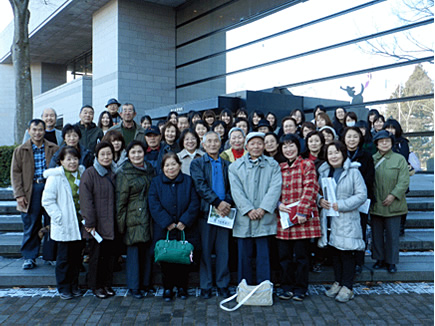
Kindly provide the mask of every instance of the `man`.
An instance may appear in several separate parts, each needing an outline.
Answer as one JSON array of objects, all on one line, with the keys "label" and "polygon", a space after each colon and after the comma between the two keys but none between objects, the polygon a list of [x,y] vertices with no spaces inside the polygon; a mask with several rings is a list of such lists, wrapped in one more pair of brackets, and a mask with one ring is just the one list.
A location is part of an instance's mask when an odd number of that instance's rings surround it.
[{"label": "man", "polygon": [[122,121],[121,123],[110,128],[109,130],[116,130],[122,133],[124,137],[126,148],[132,140],[138,140],[144,143],[144,131],[142,127],[134,121],[136,114],[135,108],[133,104],[129,103],[124,103],[122,107],[121,113]]},{"label": "man", "polygon": [[178,117],[178,121],[177,126],[180,132],[180,133],[184,130],[189,128],[190,126],[188,117],[185,115],[183,115]]},{"label": "man", "polygon": [[[55,127],[57,119],[57,115],[54,109],[52,108],[47,108],[43,110],[41,117],[44,122],[45,122],[46,128],[44,138],[49,141],[54,143],[60,146],[63,140],[61,130],[55,129]],[[23,144],[28,140],[30,139],[30,135],[29,135],[27,130],[26,129],[25,133],[22,144]]]},{"label": "man", "polygon": [[[251,132],[246,136],[245,146],[248,153],[230,165],[229,170],[229,177],[232,195],[237,209],[237,213],[233,230],[233,236],[238,238],[238,280],[246,279],[247,283],[252,285],[260,283],[265,280],[270,280],[269,236],[275,235],[277,231],[277,224],[274,212],[281,193],[282,178],[280,168],[277,162],[271,157],[264,156],[264,134],[259,132]],[[254,249],[256,247],[256,281],[253,278],[252,264],[255,256]]]},{"label": "man", "polygon": [[122,105],[114,98],[110,98],[112,99],[109,99],[105,107],[106,107],[112,118],[114,125],[119,125],[117,124],[121,123],[122,119],[119,113],[118,114],[119,107]]},{"label": "man", "polygon": [[160,148],[161,142],[161,135],[160,130],[157,126],[152,126],[145,131],[145,140],[147,147],[147,151],[146,151],[144,159],[152,165],[156,173],[156,174],[160,174],[161,170],[161,159],[162,157]]},{"label": "man", "polygon": [[202,297],[206,299],[211,298],[211,290],[213,283],[212,261],[211,257],[213,250],[216,254],[216,283],[220,294],[224,297],[229,297],[228,285],[230,280],[229,264],[229,245],[230,229],[208,224],[207,221],[211,205],[213,206],[221,216],[228,216],[233,202],[231,197],[228,176],[228,167],[230,163],[219,157],[219,150],[221,146],[221,141],[219,136],[215,131],[210,131],[204,135],[202,143],[205,150],[206,154],[200,158],[194,159],[191,164],[191,176],[194,182],[196,190],[201,199],[201,214],[199,223],[202,251],[200,266],[200,285]]},{"label": "man", "polygon": [[95,147],[99,141],[101,141],[104,135],[103,131],[98,127],[96,125],[93,121],[94,115],[94,111],[93,107],[89,105],[86,105],[81,108],[79,116],[81,120],[76,124],[79,128],[81,132],[81,136],[80,143],[82,145],[94,154]]},{"label": "man", "polygon": [[17,208],[21,213],[23,224],[23,239],[21,249],[24,260],[23,269],[31,269],[36,267],[36,259],[39,254],[41,240],[38,235],[38,232],[42,226],[41,219],[43,214],[45,222],[49,219],[41,205],[41,200],[45,182],[43,175],[44,170],[47,168],[53,155],[58,149],[57,145],[44,139],[45,129],[46,127],[44,121],[39,119],[30,120],[28,131],[30,139],[14,150],[11,167],[11,181],[15,198],[17,202]]}]

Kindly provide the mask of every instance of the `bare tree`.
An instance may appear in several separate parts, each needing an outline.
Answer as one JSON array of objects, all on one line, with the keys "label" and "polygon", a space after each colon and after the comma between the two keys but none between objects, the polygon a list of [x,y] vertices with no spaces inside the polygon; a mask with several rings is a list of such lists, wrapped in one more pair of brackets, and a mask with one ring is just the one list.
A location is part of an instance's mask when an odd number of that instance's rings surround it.
[{"label": "bare tree", "polygon": [[13,43],[11,47],[11,52],[15,78],[16,108],[14,124],[14,137],[15,143],[20,143],[28,123],[32,119],[33,113],[33,100],[31,76],[30,65],[30,55],[29,46],[28,27],[30,15],[28,8],[29,0],[9,0],[13,10],[14,18],[14,34]]}]

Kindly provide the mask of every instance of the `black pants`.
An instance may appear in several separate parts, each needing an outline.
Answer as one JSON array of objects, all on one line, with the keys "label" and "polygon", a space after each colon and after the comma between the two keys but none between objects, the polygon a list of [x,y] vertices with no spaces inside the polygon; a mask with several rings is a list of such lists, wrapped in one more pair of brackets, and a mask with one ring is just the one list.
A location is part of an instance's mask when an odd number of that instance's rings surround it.
[{"label": "black pants", "polygon": [[78,281],[80,269],[82,261],[82,252],[84,245],[83,239],[78,241],[62,242],[57,242],[57,252],[55,272],[56,278],[57,286],[59,293],[70,293],[78,288]]},{"label": "black pants", "polygon": [[[363,239],[365,243],[365,250],[367,247],[367,238],[366,234],[368,219],[368,215],[363,213],[360,213],[360,220],[362,231]],[[356,261],[356,265],[362,266],[364,265],[365,251],[366,250],[362,251],[356,251],[355,254]]]},{"label": "black pants", "polygon": [[104,287],[111,287],[113,278],[113,269],[115,256],[114,241],[105,239],[99,244],[94,238],[89,241],[89,264],[87,278],[89,288],[93,290],[98,289]]},{"label": "black pants", "polygon": [[165,290],[172,290],[174,286],[185,289],[187,290],[189,270],[190,266],[185,264],[169,263],[161,262],[160,265],[161,265],[162,277],[163,285]]},{"label": "black pants", "polygon": [[151,241],[144,243],[137,243],[127,247],[127,256],[126,269],[127,285],[128,289],[133,290],[145,290],[149,288],[151,284],[152,268],[153,263],[152,258],[152,250]]},{"label": "black pants", "polygon": [[279,258],[281,269],[281,282],[283,289],[294,292],[297,295],[303,295],[308,291],[309,273],[309,265],[310,239],[286,240],[277,239],[278,251]]},{"label": "black pants", "polygon": [[341,286],[345,286],[350,289],[352,289],[353,282],[355,271],[355,251],[347,250],[340,250],[332,247],[333,257],[333,265],[335,281],[339,283]]}]

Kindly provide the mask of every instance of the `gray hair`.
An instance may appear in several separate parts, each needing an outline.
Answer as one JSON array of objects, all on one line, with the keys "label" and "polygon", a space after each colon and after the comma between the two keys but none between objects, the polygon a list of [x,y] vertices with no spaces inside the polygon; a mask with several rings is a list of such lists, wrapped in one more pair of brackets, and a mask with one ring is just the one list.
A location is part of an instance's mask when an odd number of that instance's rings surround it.
[{"label": "gray hair", "polygon": [[211,134],[214,134],[218,136],[219,140],[220,141],[221,141],[221,137],[220,136],[217,132],[213,131],[208,131],[203,137],[201,142],[202,142],[203,145],[206,141],[207,136]]},{"label": "gray hair", "polygon": [[231,137],[231,134],[236,131],[237,131],[241,132],[244,138],[246,137],[246,136],[244,132],[241,128],[237,127],[232,127],[234,128],[231,128],[228,134],[228,139],[232,138]]},{"label": "gray hair", "polygon": [[41,119],[43,115],[46,110],[51,110],[53,111],[55,115],[55,119],[57,120],[57,114],[55,110],[53,108],[49,107],[44,109],[43,110],[41,114]]}]

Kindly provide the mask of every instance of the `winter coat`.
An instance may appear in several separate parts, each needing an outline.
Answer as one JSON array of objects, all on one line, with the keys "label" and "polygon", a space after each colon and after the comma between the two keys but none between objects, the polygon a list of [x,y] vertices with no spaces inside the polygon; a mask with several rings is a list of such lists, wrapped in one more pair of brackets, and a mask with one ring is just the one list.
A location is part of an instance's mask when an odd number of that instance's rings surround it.
[{"label": "winter coat", "polygon": [[[229,178],[233,199],[237,208],[237,213],[233,230],[233,236],[238,238],[259,237],[271,235],[275,235],[277,231],[277,224],[275,212],[276,206],[281,193],[282,178],[279,164],[273,158],[262,155],[256,165],[251,162],[249,152],[229,166]],[[259,220],[251,220],[247,214],[253,209],[261,208],[265,211],[265,215]]]},{"label": "winter coat", "polygon": [[[199,198],[195,190],[193,182],[191,177],[180,172],[176,178],[172,180],[168,178],[163,174],[158,175],[152,180],[149,192],[148,201],[152,218],[154,222],[153,226],[154,234],[154,243],[159,240],[166,239],[167,231],[167,227],[173,223],[181,222],[186,226],[184,231],[187,240],[194,245],[195,249],[198,249],[199,243],[199,231],[197,225],[197,221],[199,206]],[[170,239],[181,239],[181,232],[177,229],[170,231]]]},{"label": "winter coat", "polygon": [[81,214],[85,222],[85,226],[88,228],[95,228],[103,239],[112,240],[114,239],[115,216],[115,175],[112,169],[107,169],[100,165],[96,158],[93,165],[93,166],[85,170],[81,179],[79,191]]},{"label": "winter coat", "polygon": [[148,194],[153,174],[153,168],[146,161],[143,169],[135,166],[128,160],[121,167],[117,174],[116,181],[116,206],[118,230],[123,236],[125,244],[129,246],[138,243],[144,243],[151,240],[151,218],[148,206]]},{"label": "winter coat", "polygon": [[[210,205],[217,207],[222,201],[212,189],[212,166],[208,155],[205,155],[200,158],[193,160],[191,164],[191,175],[197,192],[201,200],[200,208],[202,213],[202,217],[208,216]],[[229,162],[222,159],[221,160],[225,191],[225,196],[224,201],[232,205],[233,201],[231,194],[228,173]]]},{"label": "winter coat", "polygon": [[[232,152],[232,148],[231,148],[224,150],[220,155],[220,157],[229,162],[232,163],[236,160],[234,156],[234,153]],[[246,155],[247,151],[245,150],[243,155]]]},{"label": "winter coat", "polygon": [[[336,194],[339,216],[335,216],[331,217],[331,231],[328,244],[340,250],[356,250],[361,251],[365,249],[365,243],[363,239],[360,216],[358,209],[367,199],[367,190],[362,176],[359,170],[360,163],[350,161],[350,159],[346,159],[343,165],[343,170],[337,183]],[[322,178],[328,178],[331,167],[326,161],[319,169],[320,179],[319,178],[321,187],[323,182]]]},{"label": "winter coat", "polygon": [[85,127],[79,120],[79,122],[75,124],[78,126],[81,132],[81,137],[79,143],[87,149],[92,153],[96,152],[95,151],[95,148],[98,142],[101,141],[104,136],[104,135],[103,131],[92,122],[88,127]]},{"label": "winter coat", "polygon": [[[46,184],[43,193],[41,203],[47,213],[50,217],[50,239],[57,241],[64,242],[81,240],[81,227],[78,219],[71,188],[63,167],[58,167],[45,170],[43,174],[46,179]],[[78,173],[82,175],[84,171],[84,167],[80,165]]]},{"label": "winter coat", "polygon": [[367,195],[369,199],[373,202],[374,198],[374,183],[375,173],[373,159],[372,155],[360,148],[356,154],[350,161],[355,162],[361,163],[360,164],[359,170],[364,180],[367,190]]},{"label": "winter coat", "polygon": [[[181,171],[181,172],[185,174],[190,175],[190,167],[191,163],[193,160],[186,149],[184,149],[178,153],[177,154],[182,164]],[[195,154],[194,159],[202,157],[205,153],[201,149],[197,149],[196,153]]]},{"label": "winter coat", "polygon": [[[382,156],[379,152],[373,155],[373,158],[375,166],[384,156],[385,160],[375,169],[375,181],[374,186],[375,202],[371,208],[370,213],[384,217],[398,216],[406,214],[408,211],[405,194],[409,186],[410,180],[409,175],[408,164],[403,156],[391,150]],[[393,195],[395,199],[390,206],[383,206],[382,203],[389,194]]]},{"label": "winter coat", "polygon": [[407,162],[408,162],[410,153],[408,141],[407,139],[401,136],[401,137],[395,139],[395,142],[393,147],[393,151],[402,155],[403,155]]},{"label": "winter coat", "polygon": [[290,221],[295,225],[287,229],[283,229],[280,221],[279,212],[277,212],[277,239],[290,240],[321,237],[319,215],[316,203],[316,199],[319,189],[314,163],[310,160],[303,160],[299,155],[290,167],[287,162],[280,164],[282,179],[282,186],[280,202],[286,205],[299,201],[301,201],[297,207],[296,213],[307,217],[307,221],[302,224],[298,224],[296,216]]},{"label": "winter coat", "polygon": [[[80,157],[79,164],[85,166],[83,167],[87,168],[93,165],[94,157],[94,155],[87,149],[82,145],[79,144],[80,150]],[[60,146],[60,147],[53,156],[52,160],[50,161],[49,168],[53,168],[59,165],[60,165],[60,163],[58,157],[62,148],[66,146],[66,144],[64,144]]]},{"label": "winter coat", "polygon": [[[31,205],[31,199],[33,184],[35,170],[34,169],[34,158],[31,140],[28,140],[27,142],[14,149],[11,166],[11,182],[15,199],[24,195],[28,203],[26,210],[17,205],[17,210],[21,212],[27,213],[28,209]],[[43,141],[45,149],[45,156],[47,167],[48,167],[54,154],[59,148],[57,145],[44,139]]]}]

